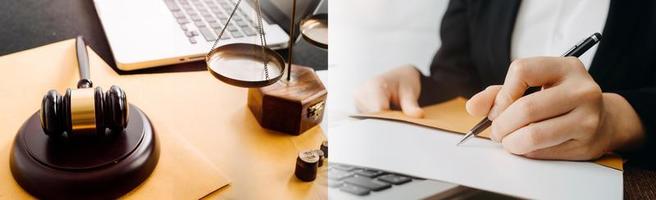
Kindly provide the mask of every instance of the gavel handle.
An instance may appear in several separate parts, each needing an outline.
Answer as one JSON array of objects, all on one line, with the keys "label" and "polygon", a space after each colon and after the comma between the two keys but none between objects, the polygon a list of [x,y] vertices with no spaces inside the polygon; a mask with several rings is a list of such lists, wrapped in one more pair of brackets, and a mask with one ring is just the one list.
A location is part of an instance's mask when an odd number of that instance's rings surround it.
[{"label": "gavel handle", "polygon": [[93,87],[93,83],[90,79],[90,71],[88,55],[86,45],[82,36],[81,35],[76,37],[76,51],[79,70],[80,79],[77,84],[78,89],[79,88],[89,88]]}]

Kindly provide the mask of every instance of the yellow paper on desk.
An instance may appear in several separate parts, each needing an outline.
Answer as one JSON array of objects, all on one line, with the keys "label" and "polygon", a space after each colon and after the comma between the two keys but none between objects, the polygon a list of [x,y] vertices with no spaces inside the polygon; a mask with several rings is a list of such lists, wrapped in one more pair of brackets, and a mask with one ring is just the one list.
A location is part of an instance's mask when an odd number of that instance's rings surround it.
[{"label": "yellow paper on desk", "polygon": [[[463,134],[465,133],[481,120],[481,118],[471,116],[466,112],[465,107],[466,99],[462,98],[458,98],[438,104],[424,107],[424,118],[415,118],[406,116],[400,111],[385,111],[377,113],[361,114],[354,115],[354,117],[363,118],[372,118],[392,120],[406,122],[433,128],[436,128],[452,132]],[[623,170],[623,162],[622,158],[614,154],[608,154],[594,161],[594,162],[604,166],[619,170]],[[489,139],[490,132],[489,128],[477,136]]]},{"label": "yellow paper on desk", "polygon": [[[68,40],[25,51],[0,57],[0,70],[2,78],[0,78],[0,193],[0,199],[18,199],[31,198],[14,180],[10,172],[9,163],[10,149],[18,129],[27,118],[39,109],[42,97],[49,89],[56,89],[61,93],[67,88],[74,87],[78,79],[74,40]],[[149,178],[122,198],[129,199],[199,199],[227,185],[229,181],[219,169],[182,137],[177,133],[156,121],[159,117],[150,114],[148,110],[143,108],[139,99],[131,99],[130,91],[126,91],[129,101],[142,108],[153,121],[154,128],[160,143],[160,156],[157,166]],[[124,78],[115,73],[94,51],[89,49],[89,58],[91,66],[91,77],[95,84],[102,87],[106,90],[112,84],[120,85]]]}]

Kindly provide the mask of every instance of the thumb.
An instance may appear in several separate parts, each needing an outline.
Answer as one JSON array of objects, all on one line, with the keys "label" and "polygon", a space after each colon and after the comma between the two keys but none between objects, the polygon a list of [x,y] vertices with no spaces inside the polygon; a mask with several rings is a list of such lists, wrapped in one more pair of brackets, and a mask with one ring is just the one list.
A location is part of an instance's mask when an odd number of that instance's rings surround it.
[{"label": "thumb", "polygon": [[424,112],[422,108],[418,105],[418,95],[409,88],[400,88],[399,95],[399,103],[402,110],[405,115],[412,117],[419,118],[423,118],[424,116]]}]

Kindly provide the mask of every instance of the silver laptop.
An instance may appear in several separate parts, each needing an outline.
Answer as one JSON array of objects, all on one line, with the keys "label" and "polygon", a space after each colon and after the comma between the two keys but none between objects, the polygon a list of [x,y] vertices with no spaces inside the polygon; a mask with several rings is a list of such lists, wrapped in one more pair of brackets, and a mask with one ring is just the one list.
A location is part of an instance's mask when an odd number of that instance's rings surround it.
[{"label": "silver laptop", "polygon": [[[209,51],[218,34],[225,24],[237,0],[98,0],[94,0],[95,6],[110,46],[112,50],[116,64],[119,69],[128,71],[200,60],[204,60],[204,55]],[[256,27],[256,13],[252,6],[245,0],[240,3],[239,8],[233,17],[229,26],[219,42],[220,45],[239,42],[259,44],[259,38]],[[264,20],[263,25],[268,46],[274,49],[286,48],[289,37],[281,27],[275,24],[270,24]]]}]

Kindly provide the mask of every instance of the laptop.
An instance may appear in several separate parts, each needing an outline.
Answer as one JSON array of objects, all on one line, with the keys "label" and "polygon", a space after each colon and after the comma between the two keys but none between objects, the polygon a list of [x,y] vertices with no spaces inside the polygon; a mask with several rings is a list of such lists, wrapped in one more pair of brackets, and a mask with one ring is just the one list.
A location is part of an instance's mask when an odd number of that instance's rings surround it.
[{"label": "laptop", "polygon": [[[95,7],[104,30],[118,68],[127,71],[190,62],[204,60],[204,56],[208,53],[238,0],[94,0]],[[243,0],[240,4],[229,25],[219,42],[218,46],[232,43],[248,43],[259,44],[260,40],[257,30],[257,17],[251,1]],[[287,47],[289,39],[287,32],[278,24],[289,23],[289,20],[271,23],[263,19],[263,27],[266,37],[267,45],[273,49],[282,49]],[[271,14],[281,20],[285,20],[284,16],[288,14],[287,8],[291,8],[291,0],[259,0],[267,6],[262,6],[263,17],[267,19]],[[302,14],[311,13],[318,4],[318,0],[308,1],[297,7],[297,12]]]}]

